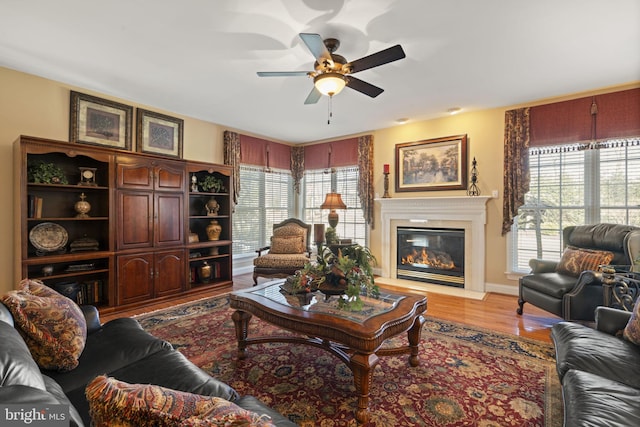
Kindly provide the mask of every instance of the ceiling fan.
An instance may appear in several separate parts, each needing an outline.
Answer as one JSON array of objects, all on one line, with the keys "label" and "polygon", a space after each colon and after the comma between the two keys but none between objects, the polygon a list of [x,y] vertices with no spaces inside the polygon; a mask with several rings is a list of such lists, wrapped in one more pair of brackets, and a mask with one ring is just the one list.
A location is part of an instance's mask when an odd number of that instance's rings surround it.
[{"label": "ceiling fan", "polygon": [[345,86],[374,98],[383,92],[383,89],[352,76],[352,74],[398,60],[406,57],[405,53],[399,44],[348,63],[343,56],[334,53],[340,45],[340,40],[333,38],[322,39],[319,34],[309,33],[300,33],[299,36],[316,59],[314,66],[315,71],[256,72],[259,77],[308,76],[314,79],[314,87],[305,100],[305,104],[313,104],[318,102],[322,95],[332,97],[340,92]]}]

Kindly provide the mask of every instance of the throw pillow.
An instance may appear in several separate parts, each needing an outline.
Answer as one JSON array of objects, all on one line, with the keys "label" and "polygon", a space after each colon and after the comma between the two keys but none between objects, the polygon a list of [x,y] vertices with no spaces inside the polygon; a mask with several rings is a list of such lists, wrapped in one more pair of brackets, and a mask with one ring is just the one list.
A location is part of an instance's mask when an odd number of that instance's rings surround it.
[{"label": "throw pillow", "polygon": [[640,297],[635,302],[632,314],[623,332],[623,338],[637,345],[640,345]]},{"label": "throw pillow", "polygon": [[189,426],[197,427],[222,426],[275,427],[270,421],[270,417],[243,409],[231,402],[218,397],[198,395],[149,384],[130,384],[103,375],[97,377],[87,385],[85,391],[94,427],[119,426],[154,427]]},{"label": "throw pillow", "polygon": [[556,268],[556,272],[572,276],[577,277],[584,271],[591,270],[597,270],[599,265],[608,265],[613,259],[614,255],[612,252],[579,248],[568,246],[563,253],[561,259]]},{"label": "throw pillow", "polygon": [[25,279],[20,284],[20,289],[8,292],[1,299],[11,312],[14,318],[15,325],[22,336],[37,364],[43,369],[66,371],[74,369],[78,364],[78,360],[85,346],[87,331],[85,318],[79,306],[68,298],[61,295],[40,281]]},{"label": "throw pillow", "polygon": [[275,236],[271,238],[271,247],[269,252],[275,254],[299,254],[304,252],[303,240],[302,236],[296,235],[298,236],[275,237]]}]

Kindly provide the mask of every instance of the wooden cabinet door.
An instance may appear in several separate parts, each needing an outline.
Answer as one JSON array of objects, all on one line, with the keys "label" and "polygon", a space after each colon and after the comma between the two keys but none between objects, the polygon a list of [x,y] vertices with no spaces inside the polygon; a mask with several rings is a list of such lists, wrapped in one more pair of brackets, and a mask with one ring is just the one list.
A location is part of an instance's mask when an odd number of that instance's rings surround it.
[{"label": "wooden cabinet door", "polygon": [[119,250],[128,249],[149,247],[153,247],[154,223],[154,200],[152,192],[147,192],[119,191],[117,199],[117,246]]},{"label": "wooden cabinet door", "polygon": [[184,244],[184,196],[182,193],[165,193],[159,192],[155,194],[154,236],[154,245],[158,247],[175,246]]},{"label": "wooden cabinet door", "polygon": [[154,176],[153,166],[149,160],[149,159],[124,156],[119,156],[117,160],[116,171],[116,183],[118,188],[139,189],[144,189],[153,190]]},{"label": "wooden cabinet door", "polygon": [[154,162],[154,174],[155,190],[160,191],[184,192],[185,178],[185,169],[183,163],[171,162]]},{"label": "wooden cabinet door", "polygon": [[137,254],[118,256],[117,263],[118,305],[144,301],[153,298],[154,258],[154,253],[141,253]]},{"label": "wooden cabinet door", "polygon": [[184,290],[186,281],[185,266],[185,250],[170,250],[168,251],[155,252],[155,265],[154,288],[155,296],[157,297],[179,293]]}]

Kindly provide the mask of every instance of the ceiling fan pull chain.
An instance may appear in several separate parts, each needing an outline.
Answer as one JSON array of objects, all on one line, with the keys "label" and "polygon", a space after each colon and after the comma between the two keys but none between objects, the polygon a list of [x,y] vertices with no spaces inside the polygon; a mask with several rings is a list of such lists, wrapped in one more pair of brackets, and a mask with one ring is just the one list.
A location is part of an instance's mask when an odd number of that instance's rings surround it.
[{"label": "ceiling fan pull chain", "polygon": [[330,94],[328,104],[328,117],[327,124],[330,125],[332,116],[332,97]]}]

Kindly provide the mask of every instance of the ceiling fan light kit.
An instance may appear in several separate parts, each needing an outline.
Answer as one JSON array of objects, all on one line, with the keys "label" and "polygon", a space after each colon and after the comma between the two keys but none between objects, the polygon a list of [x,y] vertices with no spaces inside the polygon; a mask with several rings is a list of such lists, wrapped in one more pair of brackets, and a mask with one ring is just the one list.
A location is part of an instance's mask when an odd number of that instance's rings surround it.
[{"label": "ceiling fan light kit", "polygon": [[320,99],[321,95],[332,97],[340,92],[345,86],[373,98],[382,93],[383,89],[352,76],[354,73],[405,58],[405,53],[399,44],[351,62],[340,55],[334,53],[340,45],[340,40],[333,38],[322,39],[319,34],[307,33],[300,33],[299,36],[315,58],[314,71],[264,72],[257,72],[258,76],[263,77],[288,76],[308,76],[313,78],[314,85],[304,104],[314,104]]},{"label": "ceiling fan light kit", "polygon": [[314,85],[317,90],[324,95],[328,96],[332,96],[336,95],[341,92],[346,85],[345,77],[342,74],[334,72],[327,72],[329,73],[320,74],[314,77]]}]

